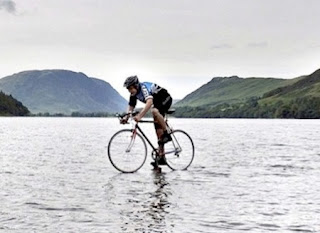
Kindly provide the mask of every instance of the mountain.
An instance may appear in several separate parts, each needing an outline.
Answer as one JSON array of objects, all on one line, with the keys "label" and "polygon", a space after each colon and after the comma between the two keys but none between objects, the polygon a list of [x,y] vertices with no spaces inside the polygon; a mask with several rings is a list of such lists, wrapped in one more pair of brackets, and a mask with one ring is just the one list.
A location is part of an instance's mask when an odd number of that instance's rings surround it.
[{"label": "mountain", "polygon": [[[180,102],[177,104],[175,116],[180,117],[221,118],[286,118],[309,119],[320,119],[320,69],[311,74],[288,80],[277,81],[268,79],[264,82],[257,80],[260,84],[254,88],[247,82],[248,86],[242,85],[239,86],[240,81],[235,77],[212,80],[209,84],[211,85],[207,95],[202,95],[201,89],[205,91],[210,85],[204,85],[198,90],[186,97],[183,101],[189,98],[194,101],[189,105],[179,106]],[[232,93],[223,93],[223,90],[232,90]],[[210,92],[215,91],[216,100],[210,99],[215,95]],[[247,94],[247,90],[251,90],[251,96]],[[218,80],[217,86],[212,84]],[[195,98],[197,92],[201,96]],[[238,99],[232,97],[242,96]],[[273,87],[277,87],[268,91],[267,90]],[[197,105],[190,105],[195,102]],[[262,82],[266,87],[263,88]],[[221,93],[220,97],[217,93]],[[217,88],[219,85],[221,89]]]},{"label": "mountain", "polygon": [[24,116],[29,114],[29,110],[24,106],[23,106],[21,102],[18,101],[11,96],[9,96],[0,91],[0,116]]},{"label": "mountain", "polygon": [[173,105],[174,105],[180,101],[182,100],[180,99],[173,99],[172,104]]},{"label": "mountain", "polygon": [[320,97],[320,69],[307,76],[305,76],[293,84],[278,88],[269,92],[264,95],[264,99],[272,98],[273,100],[278,99],[282,99],[282,100],[295,98],[296,97],[302,98],[303,97]]},{"label": "mountain", "polygon": [[66,70],[34,70],[32,71],[25,71],[0,79],[0,90],[22,101],[32,113],[47,112],[51,114],[59,113],[68,114],[75,112],[89,113],[90,112],[121,112],[125,110],[128,102],[122,97],[119,94],[108,82],[94,78],[90,78],[84,74]]},{"label": "mountain", "polygon": [[320,69],[307,76],[305,76],[298,81],[290,85],[275,89],[265,94],[257,103],[256,109],[269,109],[269,112],[273,114],[274,117],[288,118],[296,118],[311,119],[309,118],[320,119]]},{"label": "mountain", "polygon": [[175,105],[178,107],[186,106],[195,107],[199,106],[208,105],[213,106],[225,103],[231,104],[232,103],[237,103],[245,101],[250,98],[255,97],[260,97],[264,94],[274,89],[284,86],[289,85],[297,80],[291,80],[271,78],[240,78],[237,76],[233,76],[231,77],[218,77],[214,78],[209,82],[193,92],[180,101]]}]

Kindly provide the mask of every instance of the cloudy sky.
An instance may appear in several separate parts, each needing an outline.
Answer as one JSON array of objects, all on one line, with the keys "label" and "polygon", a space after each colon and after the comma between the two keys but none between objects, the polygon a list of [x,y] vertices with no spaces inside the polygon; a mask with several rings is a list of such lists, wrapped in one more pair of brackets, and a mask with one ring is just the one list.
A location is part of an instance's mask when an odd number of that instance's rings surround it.
[{"label": "cloudy sky", "polygon": [[121,87],[126,76],[137,74],[142,81],[153,81],[167,88],[176,99],[181,98],[216,76],[224,76],[237,75],[243,77],[274,77],[291,78],[310,73],[320,68],[320,0],[164,0],[160,1],[146,0],[0,0],[0,78],[23,70],[42,69],[65,69],[84,72],[89,76],[103,79],[111,83],[122,95],[127,96],[127,91]]}]

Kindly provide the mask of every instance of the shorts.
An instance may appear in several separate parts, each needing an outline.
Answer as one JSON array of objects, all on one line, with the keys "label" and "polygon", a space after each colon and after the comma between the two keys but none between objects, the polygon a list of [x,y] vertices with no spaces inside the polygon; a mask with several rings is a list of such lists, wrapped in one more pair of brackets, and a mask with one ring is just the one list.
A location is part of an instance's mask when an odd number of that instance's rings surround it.
[{"label": "shorts", "polygon": [[[157,93],[153,95],[153,107],[157,109],[164,118],[165,116],[165,115],[170,108],[172,104],[172,98],[168,92],[164,89],[163,89]],[[155,123],[155,128],[157,129],[161,128],[159,124]]]},{"label": "shorts", "polygon": [[168,92],[164,89],[160,90],[162,91],[157,92],[159,93],[153,95],[153,107],[159,110],[160,114],[163,116],[165,116],[165,113],[168,111],[172,104],[172,98]]}]

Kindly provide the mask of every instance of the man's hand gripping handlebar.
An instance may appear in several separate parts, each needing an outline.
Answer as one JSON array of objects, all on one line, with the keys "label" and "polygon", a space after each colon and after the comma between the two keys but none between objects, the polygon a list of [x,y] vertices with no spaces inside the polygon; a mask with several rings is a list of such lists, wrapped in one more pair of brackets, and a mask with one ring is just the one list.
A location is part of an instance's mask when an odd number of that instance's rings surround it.
[{"label": "man's hand gripping handlebar", "polygon": [[120,124],[128,124],[128,120],[133,117],[137,115],[138,114],[140,113],[138,112],[131,112],[127,113],[121,114],[116,114],[116,115],[118,118],[120,122]]}]

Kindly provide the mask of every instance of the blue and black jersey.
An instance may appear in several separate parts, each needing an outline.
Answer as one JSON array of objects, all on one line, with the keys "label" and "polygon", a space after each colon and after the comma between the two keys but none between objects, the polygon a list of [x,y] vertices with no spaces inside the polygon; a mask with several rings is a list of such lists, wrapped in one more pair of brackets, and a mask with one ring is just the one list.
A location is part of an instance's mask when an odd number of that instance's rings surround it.
[{"label": "blue and black jersey", "polygon": [[141,82],[143,83],[139,83],[138,91],[136,95],[132,96],[133,95],[130,96],[129,105],[133,107],[135,107],[137,103],[137,99],[144,103],[149,99],[153,99],[153,104],[155,108],[159,109],[159,111],[164,113],[165,111],[169,109],[172,103],[172,99],[170,95],[167,91],[167,90],[154,83],[146,82]]}]

